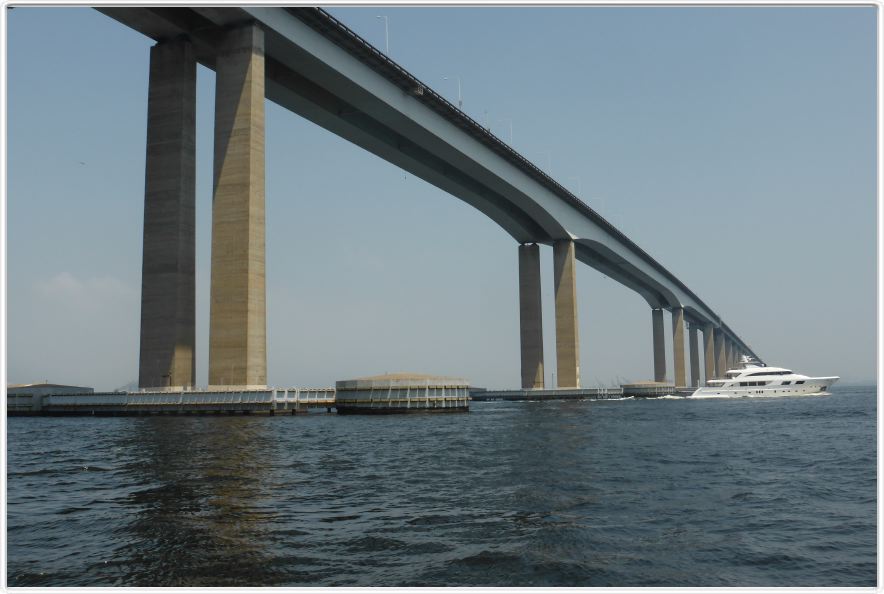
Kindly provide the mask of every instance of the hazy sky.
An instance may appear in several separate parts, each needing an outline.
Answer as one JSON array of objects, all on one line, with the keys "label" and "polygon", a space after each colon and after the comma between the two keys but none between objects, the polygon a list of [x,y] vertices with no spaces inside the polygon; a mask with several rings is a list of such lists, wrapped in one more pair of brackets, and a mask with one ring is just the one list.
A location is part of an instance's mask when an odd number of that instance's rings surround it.
[{"label": "hazy sky", "polygon": [[[875,8],[615,8],[571,8],[331,8],[330,12],[383,51],[385,14],[389,19],[391,57],[453,102],[457,99],[456,75],[462,80],[464,110],[507,142],[527,157],[577,193],[689,286],[768,362],[808,374],[839,375],[846,381],[875,381],[876,215]],[[271,385],[328,386],[337,379],[400,370],[457,375],[487,387],[519,387],[517,243],[475,209],[272,103],[266,110],[267,197],[268,381]],[[137,379],[147,86],[150,40],[89,8],[19,8],[8,14],[7,367],[9,382],[50,381],[112,389]],[[582,264],[577,277],[582,384],[586,386],[652,378],[651,313],[642,297]],[[208,310],[214,72],[198,68],[197,149],[197,384],[207,384]],[[555,370],[551,248],[542,247],[546,376]]]}]

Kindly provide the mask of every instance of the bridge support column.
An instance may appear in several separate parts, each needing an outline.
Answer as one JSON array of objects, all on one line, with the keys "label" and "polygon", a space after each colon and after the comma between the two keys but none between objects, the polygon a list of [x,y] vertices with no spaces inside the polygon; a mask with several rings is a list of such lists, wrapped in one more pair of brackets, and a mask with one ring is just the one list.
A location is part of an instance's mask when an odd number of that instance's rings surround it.
[{"label": "bridge support column", "polygon": [[579,350],[576,287],[576,263],[574,242],[568,239],[554,241],[554,276],[556,327],[557,387],[574,388],[580,386],[579,365]]},{"label": "bridge support column", "polygon": [[715,332],[714,327],[710,322],[704,325],[703,335],[704,341],[704,361],[705,373],[704,380],[707,381],[716,377],[714,354],[714,336]]},{"label": "bridge support column", "polygon": [[540,250],[538,244],[524,244],[519,246],[519,284],[520,318],[521,374],[521,385],[523,389],[544,388],[544,374],[540,266]]},{"label": "bridge support column", "polygon": [[139,387],[193,386],[195,373],[195,157],[196,62],[192,46],[187,40],[157,43],[150,51],[144,218],[139,371]]},{"label": "bridge support column", "polygon": [[730,339],[726,339],[725,344],[727,369],[733,369],[734,365],[734,356],[733,343]]},{"label": "bridge support column", "polygon": [[659,382],[665,381],[666,370],[663,310],[659,307],[652,310],[652,328],[653,350],[654,372],[654,381]]},{"label": "bridge support column", "polygon": [[726,339],[720,330],[715,333],[715,374],[716,378],[723,378],[726,371],[725,348],[724,344]]},{"label": "bridge support column", "polygon": [[266,385],[265,190],[264,93],[264,33],[258,26],[249,25],[227,32],[217,56],[216,71],[214,174],[210,324],[209,383],[213,385]]},{"label": "bridge support column", "polygon": [[686,386],[685,371],[684,340],[684,309],[679,307],[672,310],[672,336],[673,350],[674,372],[674,382],[676,387],[682,387]]},{"label": "bridge support column", "polygon": [[690,369],[690,385],[693,387],[698,387],[700,379],[699,359],[698,338],[698,330],[696,325],[692,321],[689,325],[689,335],[688,339],[689,345]]}]

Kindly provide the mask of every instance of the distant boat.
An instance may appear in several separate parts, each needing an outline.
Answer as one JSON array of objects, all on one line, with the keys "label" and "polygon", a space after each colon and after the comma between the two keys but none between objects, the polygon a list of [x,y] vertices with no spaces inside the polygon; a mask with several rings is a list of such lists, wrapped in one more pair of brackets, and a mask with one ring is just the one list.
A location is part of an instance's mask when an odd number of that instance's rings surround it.
[{"label": "distant boat", "polygon": [[690,397],[699,398],[732,397],[771,397],[828,394],[828,389],[840,378],[836,376],[826,377],[810,377],[794,373],[793,371],[785,368],[764,366],[753,364],[750,359],[744,357],[741,363],[744,367],[727,371],[724,378],[708,380],[707,385],[696,390]]}]

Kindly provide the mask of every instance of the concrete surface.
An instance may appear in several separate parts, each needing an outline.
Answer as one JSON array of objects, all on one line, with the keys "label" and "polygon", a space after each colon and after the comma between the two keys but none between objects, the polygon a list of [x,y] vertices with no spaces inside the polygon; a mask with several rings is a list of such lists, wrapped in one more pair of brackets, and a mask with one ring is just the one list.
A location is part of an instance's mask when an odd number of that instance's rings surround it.
[{"label": "concrete surface", "polygon": [[579,349],[576,286],[576,266],[574,242],[568,239],[554,241],[554,279],[556,326],[557,382],[556,388],[580,388]]},{"label": "concrete surface", "polygon": [[542,324],[540,257],[539,244],[524,244],[519,246],[519,283],[521,374],[521,385],[522,389],[544,388],[544,370]]},{"label": "concrete surface", "polygon": [[654,378],[655,382],[664,382],[666,374],[665,339],[664,334],[663,309],[652,309],[652,340],[654,371]]},{"label": "concrete surface", "polygon": [[215,144],[210,317],[209,384],[214,385],[266,385],[265,203],[264,32],[258,27],[251,25],[227,31],[216,62]]},{"label": "concrete surface", "polygon": [[139,372],[139,387],[190,386],[194,385],[195,369],[195,141],[196,62],[192,46],[188,41],[178,40],[156,44],[150,51],[146,154]]},{"label": "concrete surface", "polygon": [[674,372],[674,383],[676,387],[682,387],[686,386],[685,373],[684,336],[684,312],[683,308],[672,308],[672,338],[673,350]]}]

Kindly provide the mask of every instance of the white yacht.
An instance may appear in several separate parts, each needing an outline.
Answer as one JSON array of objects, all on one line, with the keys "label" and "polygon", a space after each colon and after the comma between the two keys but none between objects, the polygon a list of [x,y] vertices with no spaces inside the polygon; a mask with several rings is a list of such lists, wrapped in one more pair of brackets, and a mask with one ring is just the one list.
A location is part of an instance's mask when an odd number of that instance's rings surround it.
[{"label": "white yacht", "polygon": [[726,371],[724,378],[708,380],[706,386],[698,389],[689,397],[700,398],[731,397],[769,397],[811,395],[826,395],[829,387],[841,378],[836,376],[828,377],[813,377],[797,374],[788,369],[778,367],[760,366],[744,358],[741,368]]}]

